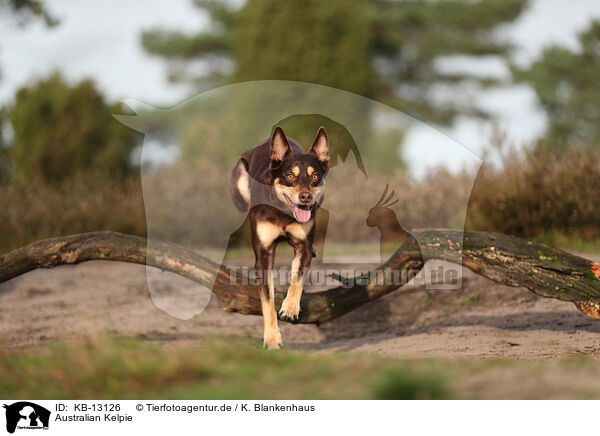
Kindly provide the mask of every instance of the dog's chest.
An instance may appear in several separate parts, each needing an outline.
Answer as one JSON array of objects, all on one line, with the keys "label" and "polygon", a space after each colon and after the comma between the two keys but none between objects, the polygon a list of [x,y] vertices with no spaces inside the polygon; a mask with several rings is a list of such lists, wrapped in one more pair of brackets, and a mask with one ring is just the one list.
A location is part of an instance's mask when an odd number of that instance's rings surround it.
[{"label": "dog's chest", "polygon": [[311,220],[309,222],[303,223],[294,222],[284,227],[284,231],[288,234],[297,239],[302,240],[306,240],[311,229],[315,221]]},{"label": "dog's chest", "polygon": [[264,247],[270,246],[278,238],[284,236],[300,240],[306,240],[314,224],[314,220],[310,220],[308,223],[302,223],[294,222],[283,226],[267,221],[257,223],[256,228],[256,232],[259,240]]}]

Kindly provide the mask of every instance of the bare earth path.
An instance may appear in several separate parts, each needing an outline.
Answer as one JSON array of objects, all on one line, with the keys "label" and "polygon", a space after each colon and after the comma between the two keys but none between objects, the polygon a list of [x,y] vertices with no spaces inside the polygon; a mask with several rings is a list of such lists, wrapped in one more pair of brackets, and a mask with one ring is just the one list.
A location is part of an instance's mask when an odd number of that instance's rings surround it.
[{"label": "bare earth path", "polygon": [[[571,304],[538,297],[525,289],[500,286],[463,269],[463,287],[458,290],[427,290],[421,286],[407,285],[402,289],[323,326],[281,324],[285,345],[291,348],[315,350],[346,350],[369,351],[397,357],[435,356],[453,358],[490,358],[507,357],[529,359],[543,359],[580,354],[600,356],[600,321],[588,318],[576,310]],[[203,313],[188,320],[177,319],[156,308],[149,295],[144,266],[123,263],[95,261],[73,266],[64,266],[51,270],[37,270],[0,285],[0,347],[15,348],[41,343],[50,339],[60,339],[107,331],[159,340],[195,340],[207,334],[227,334],[262,338],[262,322],[260,317],[227,313],[221,310],[215,297]],[[163,273],[165,287],[187,287],[188,281],[168,273]]]}]

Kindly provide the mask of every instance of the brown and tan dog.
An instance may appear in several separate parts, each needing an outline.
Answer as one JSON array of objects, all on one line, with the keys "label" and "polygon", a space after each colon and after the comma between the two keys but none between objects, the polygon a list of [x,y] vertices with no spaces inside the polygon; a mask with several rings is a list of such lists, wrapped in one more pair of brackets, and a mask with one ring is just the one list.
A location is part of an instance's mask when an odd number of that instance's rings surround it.
[{"label": "brown and tan dog", "polygon": [[285,240],[294,248],[295,256],[292,263],[292,274],[291,283],[279,313],[282,318],[294,319],[298,317],[305,276],[312,260],[316,212],[323,199],[326,175],[329,168],[329,147],[327,135],[324,127],[319,128],[315,139],[307,154],[293,138],[287,138],[282,128],[278,126],[271,137],[262,141],[251,150],[242,155],[233,169],[230,181],[230,194],[237,209],[241,212],[248,212],[251,232],[251,240],[256,259],[255,268],[261,279],[260,294],[264,324],[264,345],[271,349],[276,349],[282,344],[274,303],[274,286],[272,272],[276,245]]}]

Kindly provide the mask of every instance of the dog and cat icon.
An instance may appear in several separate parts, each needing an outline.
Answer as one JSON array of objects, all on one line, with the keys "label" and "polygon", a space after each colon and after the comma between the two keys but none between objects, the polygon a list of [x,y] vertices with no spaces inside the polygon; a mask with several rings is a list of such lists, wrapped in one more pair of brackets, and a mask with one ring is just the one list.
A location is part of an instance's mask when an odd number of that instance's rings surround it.
[{"label": "dog and cat icon", "polygon": [[6,429],[8,433],[14,433],[17,428],[22,429],[48,429],[50,416],[51,412],[45,408],[34,403],[25,401],[21,401],[8,405],[2,405],[6,410]]}]

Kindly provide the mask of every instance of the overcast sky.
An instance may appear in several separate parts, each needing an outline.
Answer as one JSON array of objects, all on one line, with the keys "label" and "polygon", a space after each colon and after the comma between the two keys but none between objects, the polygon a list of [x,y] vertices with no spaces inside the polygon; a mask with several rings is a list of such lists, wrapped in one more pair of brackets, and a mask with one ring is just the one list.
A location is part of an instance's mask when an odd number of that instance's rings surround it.
[{"label": "overcast sky", "polygon": [[[69,79],[75,81],[85,77],[93,77],[101,89],[111,100],[134,99],[154,105],[166,107],[177,104],[190,94],[184,86],[175,86],[167,82],[164,61],[145,54],[140,45],[140,31],[155,26],[160,26],[193,31],[206,24],[207,20],[193,5],[191,0],[101,0],[47,0],[48,7],[61,21],[59,26],[48,29],[38,22],[21,29],[4,18],[0,19],[0,66],[3,70],[0,85],[0,103],[10,101],[16,90],[36,78],[47,76],[52,70],[59,70]],[[535,58],[545,46],[554,43],[577,49],[576,34],[587,26],[591,19],[600,17],[600,0],[532,0],[528,10],[514,23],[498,30],[499,36],[508,39],[517,46],[516,60],[524,64]],[[477,104],[493,113],[495,121],[517,143],[531,141],[544,130],[545,120],[532,90],[523,85],[504,89],[479,92],[471,96]],[[478,160],[470,153],[448,152],[444,145],[433,141],[429,129],[417,128],[410,131],[405,142],[404,153],[416,176],[421,175],[429,165],[444,163],[454,170]],[[453,127],[443,131],[477,154],[488,141],[490,128],[489,123],[459,118]],[[440,68],[490,74],[500,77],[508,77],[508,71],[504,63],[494,58],[475,61],[464,57],[440,61]]]}]

